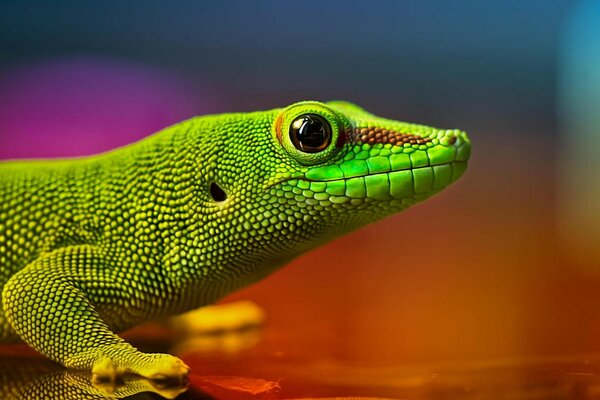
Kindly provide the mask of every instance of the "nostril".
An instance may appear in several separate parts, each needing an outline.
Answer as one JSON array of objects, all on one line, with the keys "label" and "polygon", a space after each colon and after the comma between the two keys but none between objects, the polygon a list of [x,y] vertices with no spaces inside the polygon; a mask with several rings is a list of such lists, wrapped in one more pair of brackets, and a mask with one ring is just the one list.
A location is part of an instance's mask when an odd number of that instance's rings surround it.
[{"label": "nostril", "polygon": [[449,138],[448,142],[450,145],[454,145],[456,143],[457,139],[457,137],[455,136],[453,136]]}]

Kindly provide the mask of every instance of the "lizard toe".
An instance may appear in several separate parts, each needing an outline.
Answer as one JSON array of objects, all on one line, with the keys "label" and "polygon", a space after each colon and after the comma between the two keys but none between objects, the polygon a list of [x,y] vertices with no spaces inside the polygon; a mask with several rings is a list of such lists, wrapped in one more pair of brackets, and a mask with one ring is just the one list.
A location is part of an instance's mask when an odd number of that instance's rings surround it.
[{"label": "lizard toe", "polygon": [[176,357],[166,354],[157,354],[155,361],[151,367],[146,370],[140,372],[141,375],[153,381],[160,383],[169,383],[174,382],[179,384],[187,382],[190,369],[183,361]]}]

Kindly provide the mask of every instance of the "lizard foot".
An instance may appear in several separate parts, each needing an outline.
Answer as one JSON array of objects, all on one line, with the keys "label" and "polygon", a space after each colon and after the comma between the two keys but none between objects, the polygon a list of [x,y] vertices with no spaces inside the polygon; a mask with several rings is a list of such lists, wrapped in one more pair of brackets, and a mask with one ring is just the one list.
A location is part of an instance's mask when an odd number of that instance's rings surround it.
[{"label": "lizard foot", "polygon": [[207,306],[191,311],[170,319],[170,325],[178,332],[188,336],[212,334],[213,333],[224,333],[242,331],[254,327],[259,327],[264,325],[266,319],[264,310],[253,302],[247,301],[238,301],[236,302]]},{"label": "lizard foot", "polygon": [[183,361],[176,357],[166,354],[151,354],[154,360],[150,366],[146,368],[141,368],[135,372],[144,377],[161,384],[165,383],[168,384],[172,382],[180,384],[187,382],[188,376],[190,369]]},{"label": "lizard foot", "polygon": [[92,380],[99,383],[103,382],[117,384],[119,379],[122,379],[123,375],[130,373],[143,377],[161,384],[170,384],[172,383],[180,385],[186,383],[190,369],[185,363],[178,358],[168,354],[148,354],[137,351],[129,351],[108,356],[104,356],[95,363],[92,368]]}]

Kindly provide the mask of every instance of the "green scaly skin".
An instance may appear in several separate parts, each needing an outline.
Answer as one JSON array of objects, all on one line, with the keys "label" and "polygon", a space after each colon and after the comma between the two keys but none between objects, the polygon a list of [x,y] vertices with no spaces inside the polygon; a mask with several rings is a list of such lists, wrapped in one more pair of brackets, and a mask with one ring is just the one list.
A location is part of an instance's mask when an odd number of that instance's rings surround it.
[{"label": "green scaly skin", "polygon": [[[379,118],[352,104],[343,102],[300,102],[283,109],[197,117],[168,128],[137,143],[96,156],[61,160],[18,161],[0,163],[0,286],[2,290],[2,310],[0,314],[0,341],[22,340],[46,356],[71,368],[90,369],[99,376],[130,372],[149,378],[186,377],[189,367],[171,355],[142,353],[114,334],[148,320],[173,315],[214,302],[230,292],[261,279],[295,257],[338,236],[402,210],[440,191],[464,173],[471,148],[466,134],[457,130],[445,130]],[[289,132],[292,122],[303,114],[316,114],[331,124],[331,143],[321,151],[309,153],[296,149]],[[215,183],[226,192],[226,200],[211,195],[210,184]]]}]

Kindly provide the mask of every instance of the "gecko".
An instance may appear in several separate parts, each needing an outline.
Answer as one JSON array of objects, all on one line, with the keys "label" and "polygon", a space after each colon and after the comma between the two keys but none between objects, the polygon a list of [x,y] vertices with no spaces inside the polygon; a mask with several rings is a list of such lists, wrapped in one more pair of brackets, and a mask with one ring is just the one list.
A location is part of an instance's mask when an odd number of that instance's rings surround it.
[{"label": "gecko", "polygon": [[350,102],[304,101],[267,111],[200,116],[178,123],[132,144],[92,156],[58,159],[0,161],[0,342],[20,341],[68,368],[89,370],[97,377],[131,373],[151,379],[186,379],[190,367],[173,355],[143,353],[117,334],[141,323],[182,313],[214,302],[229,293],[260,280],[303,253],[347,233],[410,207],[447,187],[465,173],[472,146],[465,132],[455,129],[441,129],[379,117]]}]

